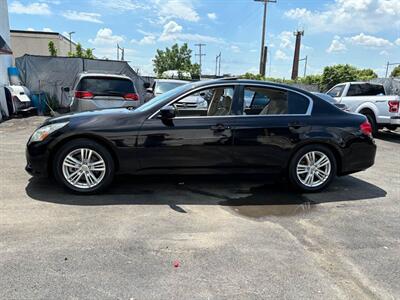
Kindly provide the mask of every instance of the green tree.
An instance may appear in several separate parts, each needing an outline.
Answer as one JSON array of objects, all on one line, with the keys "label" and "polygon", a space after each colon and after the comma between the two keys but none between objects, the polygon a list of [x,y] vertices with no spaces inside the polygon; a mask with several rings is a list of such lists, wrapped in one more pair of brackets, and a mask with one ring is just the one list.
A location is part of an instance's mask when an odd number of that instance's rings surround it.
[{"label": "green tree", "polygon": [[57,50],[55,46],[53,41],[49,41],[48,45],[48,49],[50,54],[50,56],[56,57],[57,55]]},{"label": "green tree", "polygon": [[400,77],[400,65],[396,67],[395,67],[391,73],[391,75],[389,76],[394,77]]},{"label": "green tree", "polygon": [[339,83],[351,81],[364,80],[369,80],[375,78],[377,78],[377,74],[373,70],[369,69],[358,69],[355,67],[348,64],[344,65],[338,64],[340,65],[329,66],[325,67],[323,73],[321,82],[324,88],[325,89],[329,89],[335,85]]},{"label": "green tree", "polygon": [[171,48],[167,48],[164,50],[157,49],[157,52],[153,60],[154,71],[160,78],[165,71],[172,70],[176,70],[180,73],[186,72],[190,72],[194,77],[200,75],[200,68],[198,64],[191,64],[191,57],[192,51],[185,42],[181,47],[177,44],[174,44]]},{"label": "green tree", "polygon": [[89,49],[86,49],[84,53],[84,57],[89,59],[93,59],[95,58],[93,54],[93,49],[87,48]]}]

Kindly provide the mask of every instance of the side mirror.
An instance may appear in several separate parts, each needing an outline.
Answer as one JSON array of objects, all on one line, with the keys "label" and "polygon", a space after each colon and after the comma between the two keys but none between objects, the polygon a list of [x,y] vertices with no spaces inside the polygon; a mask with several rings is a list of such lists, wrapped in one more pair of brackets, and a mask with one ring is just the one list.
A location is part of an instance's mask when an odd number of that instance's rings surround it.
[{"label": "side mirror", "polygon": [[68,87],[64,87],[62,88],[64,92],[70,92],[70,88]]},{"label": "side mirror", "polygon": [[159,118],[163,120],[170,120],[174,118],[175,118],[176,114],[175,109],[173,106],[169,105],[162,108],[161,107]]},{"label": "side mirror", "polygon": [[153,93],[153,89],[151,88],[147,88],[146,91],[148,93]]}]

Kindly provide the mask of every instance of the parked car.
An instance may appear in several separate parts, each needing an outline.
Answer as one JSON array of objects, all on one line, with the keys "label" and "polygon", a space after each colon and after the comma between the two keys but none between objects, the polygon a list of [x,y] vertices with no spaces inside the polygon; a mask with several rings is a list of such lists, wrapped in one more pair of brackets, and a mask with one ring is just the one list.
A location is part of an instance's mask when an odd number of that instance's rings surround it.
[{"label": "parked car", "polygon": [[385,127],[391,130],[396,130],[400,125],[400,114],[399,110],[400,102],[400,96],[390,95],[386,95],[383,85],[363,82],[349,82],[345,83],[342,83],[335,86],[326,93],[333,97],[343,104],[347,105],[350,111],[363,114],[367,117],[372,127],[373,134],[377,133],[378,129]]},{"label": "parked car", "polygon": [[63,89],[71,94],[71,101],[70,108],[71,112],[78,112],[101,109],[120,107],[137,107],[140,105],[139,96],[132,80],[126,75],[109,74],[103,73],[88,73],[80,73],[75,80],[71,91],[69,87]]},{"label": "parked car", "polygon": [[175,88],[186,84],[190,82],[187,81],[170,79],[156,79],[151,87],[147,89],[146,90],[145,102],[146,102],[157,96],[169,91]]},{"label": "parked car", "polygon": [[337,107],[342,110],[346,111],[350,111],[346,104],[340,103],[339,102],[339,101],[327,94],[323,93],[321,93],[313,92],[313,94],[319,97]]},{"label": "parked car", "polygon": [[[211,81],[204,81],[182,86],[161,95],[133,110],[124,108],[94,111],[62,116],[45,121],[31,136],[27,145],[27,171],[33,175],[50,174],[66,187],[78,193],[94,193],[105,189],[112,181],[115,173],[149,174],[153,173],[182,174],[193,173],[215,173],[223,176],[229,173],[271,173],[288,178],[292,185],[303,191],[314,192],[324,189],[334,177],[365,170],[374,164],[376,146],[371,135],[371,127],[365,116],[345,112],[310,93],[296,88],[278,84],[247,80],[220,79]],[[181,109],[175,105],[196,94],[211,95],[207,110],[194,110],[192,115],[180,116]],[[243,105],[245,93],[253,95],[249,106]]]}]

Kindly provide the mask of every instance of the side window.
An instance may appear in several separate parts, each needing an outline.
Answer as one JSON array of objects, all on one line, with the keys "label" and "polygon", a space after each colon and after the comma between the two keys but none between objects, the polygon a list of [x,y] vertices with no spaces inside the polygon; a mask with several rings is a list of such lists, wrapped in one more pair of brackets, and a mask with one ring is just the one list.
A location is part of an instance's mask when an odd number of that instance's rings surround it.
[{"label": "side window", "polygon": [[351,84],[348,91],[347,96],[359,96],[363,94],[362,87],[361,85],[357,84]]},{"label": "side window", "polygon": [[176,102],[174,104],[176,111],[176,115],[179,117],[206,116],[221,116],[230,115],[232,106],[233,99],[234,89],[233,87],[217,87],[215,88],[207,89],[191,94]]},{"label": "side window", "polygon": [[310,103],[309,99],[297,93],[293,92],[289,92],[289,114],[306,114],[309,107]]},{"label": "side window", "polygon": [[331,96],[332,97],[341,97],[344,89],[345,85],[340,85],[338,86],[337,86],[333,88],[329,91],[328,92],[327,94]]},{"label": "side window", "polygon": [[288,103],[288,93],[289,92],[271,88],[249,87],[245,87],[244,94],[244,106],[243,115],[269,115],[284,114],[288,114],[289,110]]}]

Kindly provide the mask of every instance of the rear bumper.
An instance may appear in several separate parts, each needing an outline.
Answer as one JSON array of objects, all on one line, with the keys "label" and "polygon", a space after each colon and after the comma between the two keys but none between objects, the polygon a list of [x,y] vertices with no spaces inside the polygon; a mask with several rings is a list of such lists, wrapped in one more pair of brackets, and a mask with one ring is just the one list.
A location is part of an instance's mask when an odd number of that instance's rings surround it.
[{"label": "rear bumper", "polygon": [[370,167],[374,165],[375,161],[376,151],[377,147],[373,139],[368,137],[364,137],[350,145],[342,159],[341,167],[339,170],[338,175],[344,175],[353,173],[365,170]]},{"label": "rear bumper", "polygon": [[400,116],[392,116],[390,119],[390,124],[393,125],[399,125],[400,127]]}]

